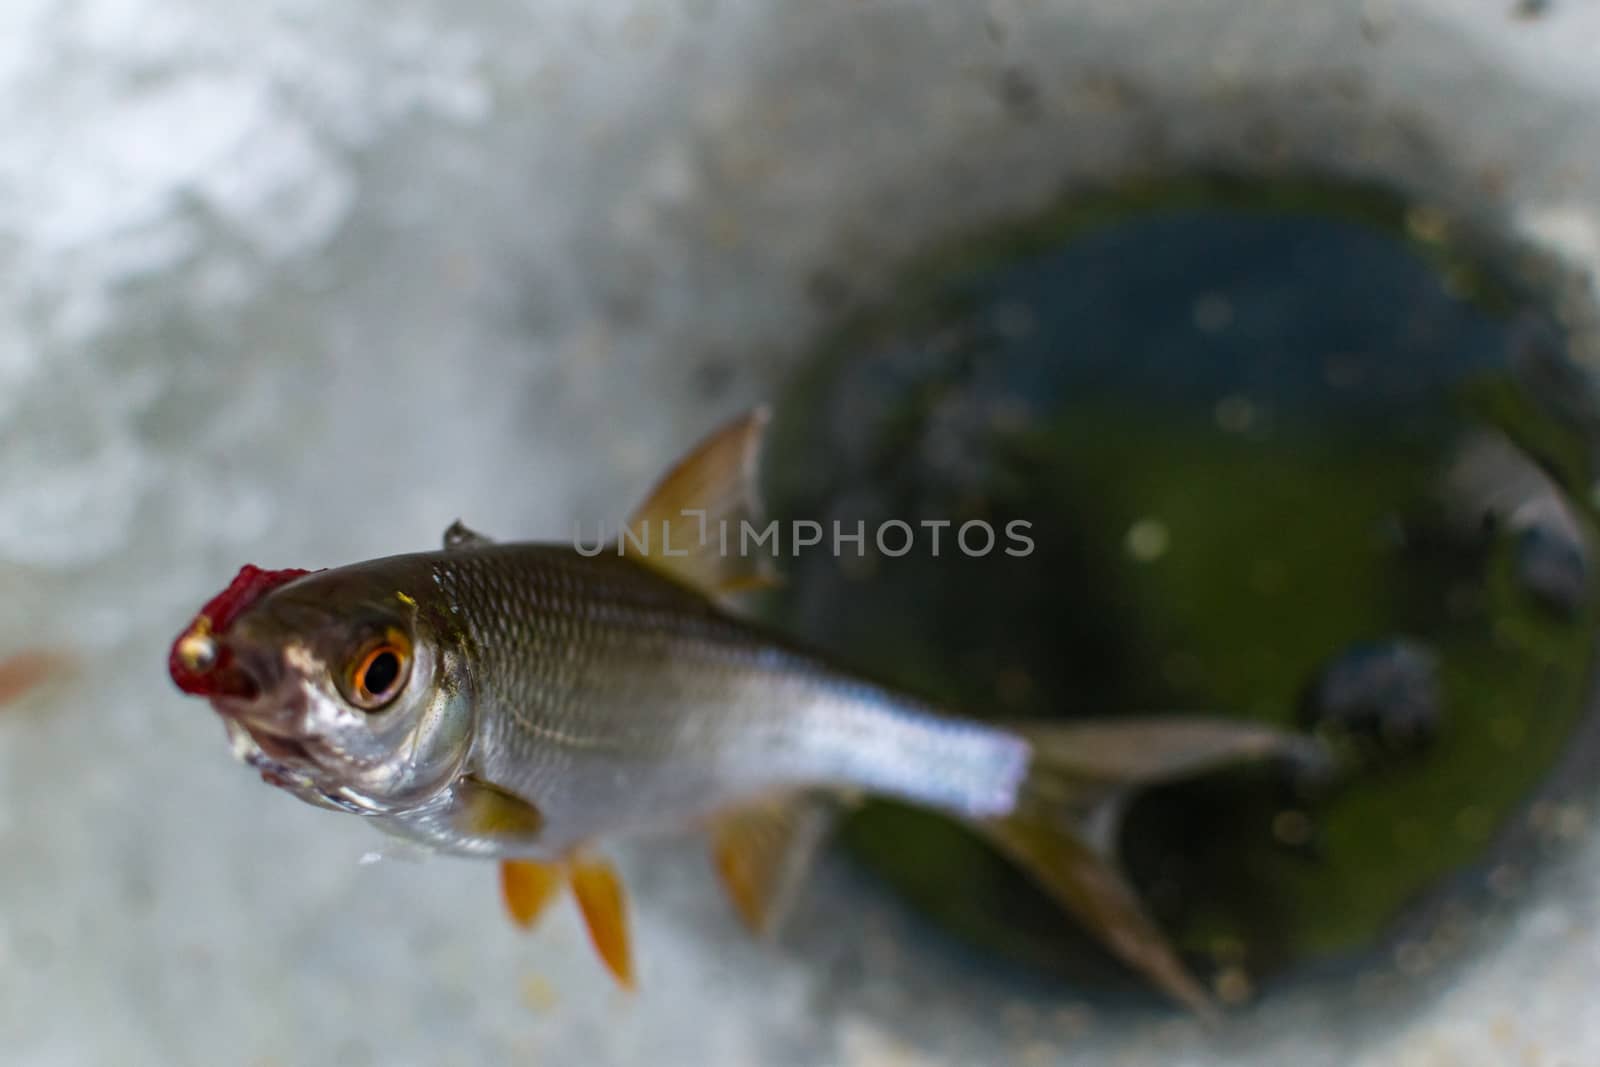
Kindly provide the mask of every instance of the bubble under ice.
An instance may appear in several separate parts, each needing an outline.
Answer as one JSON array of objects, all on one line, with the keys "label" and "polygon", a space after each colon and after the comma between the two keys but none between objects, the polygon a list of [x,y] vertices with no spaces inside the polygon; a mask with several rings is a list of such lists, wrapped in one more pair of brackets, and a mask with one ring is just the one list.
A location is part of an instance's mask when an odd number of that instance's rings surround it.
[{"label": "bubble under ice", "polygon": [[[514,936],[499,913],[491,868],[464,862],[360,863],[374,841],[360,822],[310,810],[261,786],[228,759],[218,724],[169,689],[161,650],[191,610],[244,563],[310,567],[432,544],[456,515],[491,534],[561,536],[570,518],[616,509],[699,429],[771,388],[787,350],[815,319],[802,294],[816,271],[854,260],[886,262],[939,229],[1035,203],[1063,168],[1034,137],[1005,125],[977,71],[1123,55],[1158,103],[1202,78],[1329,69],[1341,57],[1444,134],[1474,118],[1473,162],[1538,161],[1504,179],[1527,231],[1580,257],[1597,251],[1593,119],[1521,133],[1501,76],[1593,101],[1600,77],[1584,51],[1600,12],[1568,4],[1523,27],[1499,4],[1329,4],[1286,39],[1282,22],[1221,2],[1198,3],[1152,36],[1153,4],[993,4],[989,12],[879,5],[565,0],[520,4],[11,0],[0,8],[0,588],[0,649],[55,643],[80,657],[75,676],[0,716],[0,1031],[9,1061],[26,1064],[656,1062],[969,1062],[990,1038],[929,1017],[892,964],[850,963],[861,989],[795,954],[748,945],[715,895],[696,842],[649,844],[622,853],[635,898],[643,994],[629,1001],[610,990],[569,908],[533,937]],[[1554,1063],[1600,1046],[1585,992],[1600,982],[1593,857],[1518,920],[1501,946],[1414,1019],[1360,1037],[1365,1053],[1325,1045],[1330,1023],[1313,1002],[1290,1001],[1250,1022],[1251,1056],[1213,1052],[1182,1028],[1133,1037],[1098,1032],[1044,1049],[1044,1061],[1497,1064],[1529,1051]],[[1117,88],[1102,81],[1077,112],[1089,130],[1072,148],[1087,173],[1129,150],[1099,115]],[[702,359],[732,367],[730,384],[714,398],[685,383]],[[918,932],[873,899],[856,904],[899,939]],[[1361,50],[1357,9],[1376,19],[1389,48]],[[838,873],[824,871],[817,892],[837,902]]]}]

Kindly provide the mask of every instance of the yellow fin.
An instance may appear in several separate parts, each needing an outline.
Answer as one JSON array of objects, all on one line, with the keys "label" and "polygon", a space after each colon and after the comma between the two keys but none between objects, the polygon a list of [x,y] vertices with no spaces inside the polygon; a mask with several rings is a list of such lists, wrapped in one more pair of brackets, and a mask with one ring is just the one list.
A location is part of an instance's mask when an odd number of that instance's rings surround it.
[{"label": "yellow fin", "polygon": [[789,903],[831,821],[832,806],[819,797],[804,795],[776,798],[725,813],[712,821],[712,856],[719,878],[746,927],[759,936],[769,935],[786,914]]},{"label": "yellow fin", "polygon": [[543,816],[533,805],[499,787],[467,775],[455,784],[453,801],[448,816],[455,827],[464,833],[491,838],[534,838],[544,826]]},{"label": "yellow fin", "polygon": [[1068,777],[1082,784],[1106,783],[1129,789],[1196,776],[1227,767],[1276,759],[1296,762],[1309,767],[1327,762],[1327,751],[1309,737],[1235,720],[1176,714],[1156,717],[1082,721],[1047,725],[1022,724],[1015,727],[1032,745],[1036,764],[1048,764],[1056,778]]},{"label": "yellow fin", "polygon": [[564,864],[522,860],[506,860],[501,863],[501,883],[504,902],[512,921],[520,927],[529,928],[534,924],[564,886],[567,872]]},{"label": "yellow fin", "polygon": [[613,868],[605,861],[578,854],[558,861],[506,860],[501,863],[501,883],[504,902],[512,921],[521,928],[532,927],[566,883],[570,883],[593,946],[607,969],[623,989],[635,989],[625,892]]},{"label": "yellow fin", "polygon": [[1310,738],[1248,723],[1173,714],[1158,718],[1020,725],[1015,730],[1030,743],[1031,755],[1027,777],[1020,788],[1016,812],[1006,817],[976,822],[976,827],[1124,961],[1208,1022],[1218,1016],[1213,1002],[1145,911],[1114,860],[1123,812],[1137,789],[1246,763],[1278,760],[1313,767],[1325,764],[1327,752]]},{"label": "yellow fin", "polygon": [[1131,887],[1109,861],[1101,858],[1087,843],[1043,819],[1027,816],[1015,816],[979,824],[980,829],[1060,904],[1074,914],[1121,959],[1209,1023],[1219,1016],[1209,995],[1178,958],[1164,935],[1147,915]]},{"label": "yellow fin", "polygon": [[754,546],[746,553],[745,523],[757,534],[762,515],[758,481],[761,452],[771,412],[763,405],[715,431],[667,472],[632,516],[620,538],[620,551],[644,562],[713,598],[777,584],[770,559]]},{"label": "yellow fin", "polygon": [[607,968],[622,987],[631,990],[635,988],[625,895],[620,880],[611,866],[603,860],[576,857],[568,861],[569,877],[593,945]]}]

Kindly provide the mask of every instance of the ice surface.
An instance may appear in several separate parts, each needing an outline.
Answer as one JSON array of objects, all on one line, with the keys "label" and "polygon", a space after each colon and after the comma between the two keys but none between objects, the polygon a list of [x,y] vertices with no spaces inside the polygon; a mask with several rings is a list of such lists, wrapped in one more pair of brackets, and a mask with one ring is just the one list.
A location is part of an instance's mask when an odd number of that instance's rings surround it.
[{"label": "ice surface", "polygon": [[[492,534],[562,537],[572,519],[614,514],[700,429],[770,390],[823,313],[809,295],[836,283],[869,294],[898,256],[939,236],[1040,203],[1065,177],[1243,157],[1248,165],[1318,164],[1385,176],[1457,203],[1488,196],[1549,244],[1592,258],[1600,210],[1600,70],[1590,55],[1600,8],[1566,3],[1525,24],[1502,2],[1263,4],[1002,0],[989,4],[760,0],[392,0],[6,0],[0,22],[0,651],[44,642],[78,654],[76,674],[0,717],[0,1047],[6,1064],[972,1063],[997,1062],[1496,1064],[1592,1060],[1600,1033],[1587,993],[1600,985],[1594,856],[1511,930],[1503,945],[1412,1020],[1353,1028],[1337,1004],[1288,997],[1244,1023],[1233,1044],[1218,1051],[1185,1022],[1132,1032],[1028,1000],[1002,1011],[993,983],[920,943],[922,930],[845,872],[825,869],[791,940],[774,949],[749,944],[726,915],[694,841],[645,844],[621,852],[636,898],[642,994],[612,992],[567,908],[534,937],[515,936],[499,914],[492,869],[463,861],[361,863],[376,841],[358,820],[319,812],[263,787],[229,760],[218,723],[163,677],[164,644],[240,564],[319,566],[432,544],[456,516]],[[1011,115],[996,82],[1028,69],[1051,125]]]}]

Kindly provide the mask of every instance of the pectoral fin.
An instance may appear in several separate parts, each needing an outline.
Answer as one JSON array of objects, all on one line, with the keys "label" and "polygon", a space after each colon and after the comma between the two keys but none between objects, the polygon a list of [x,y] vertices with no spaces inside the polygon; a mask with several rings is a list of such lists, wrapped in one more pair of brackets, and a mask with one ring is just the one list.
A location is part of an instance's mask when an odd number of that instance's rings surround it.
[{"label": "pectoral fin", "polygon": [[608,969],[620,985],[629,990],[635,989],[625,892],[614,869],[603,860],[580,857],[567,861],[570,880],[593,945]]},{"label": "pectoral fin", "polygon": [[823,798],[803,795],[777,798],[723,814],[712,823],[712,853],[717,872],[731,900],[746,926],[758,936],[768,935],[779,925],[831,822],[834,806]]},{"label": "pectoral fin", "polygon": [[543,815],[533,805],[509,792],[472,776],[465,776],[454,785],[451,805],[446,811],[446,816],[457,830],[469,835],[509,840],[508,844],[535,839],[544,825]]},{"label": "pectoral fin", "polygon": [[769,559],[758,551],[745,552],[744,526],[758,524],[762,514],[758,478],[763,441],[770,414],[765,405],[715,431],[667,473],[632,516],[620,545],[623,553],[639,559],[710,596],[721,596],[777,584],[777,577]]}]

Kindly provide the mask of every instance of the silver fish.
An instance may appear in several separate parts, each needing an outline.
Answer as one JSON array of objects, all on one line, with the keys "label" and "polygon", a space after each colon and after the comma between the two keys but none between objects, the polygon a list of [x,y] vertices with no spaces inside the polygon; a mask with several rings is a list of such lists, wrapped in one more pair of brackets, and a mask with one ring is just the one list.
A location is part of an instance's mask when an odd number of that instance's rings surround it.
[{"label": "silver fish", "polygon": [[982,723],[873,682],[718,604],[718,599],[764,580],[760,561],[727,552],[705,529],[756,517],[755,474],[766,417],[760,410],[718,431],[668,474],[628,526],[664,530],[655,552],[628,540],[594,556],[562,544],[498,544],[455,524],[443,548],[311,573],[246,570],[179,635],[170,657],[173,676],[183,690],[208,698],[225,723],[237,755],[270,782],[312,804],[361,815],[391,834],[449,853],[500,860],[506,901],[516,921],[530,924],[562,885],[571,883],[603,959],[625,985],[633,976],[622,887],[594,843],[650,830],[709,829],[717,869],[743,920],[760,932],[775,925],[837,808],[864,794],[889,796],[942,811],[974,827],[1136,968],[1185,1005],[1209,1014],[1210,999],[1145,912],[1115,863],[1116,822],[1130,790],[1244,761],[1315,756],[1307,739],[1237,722],[1184,716],[1006,727]]}]

